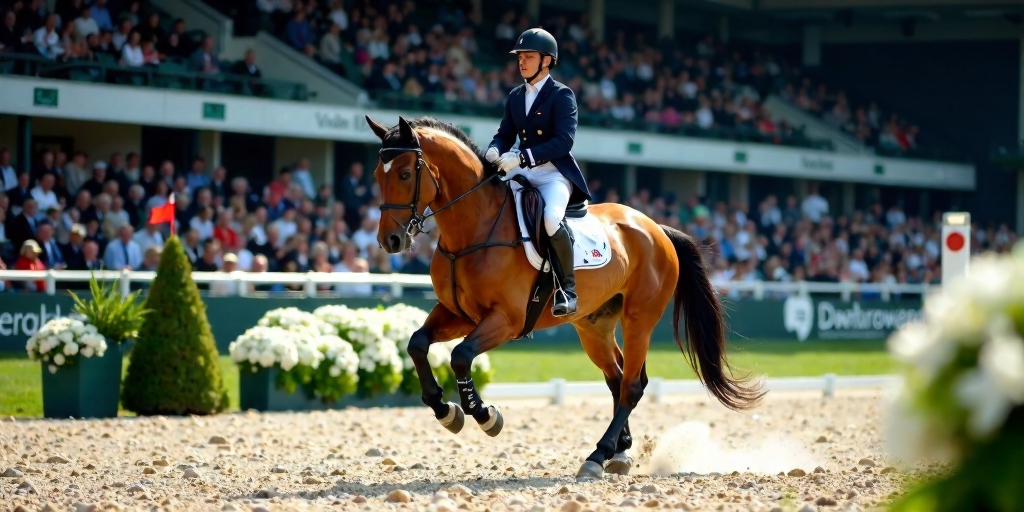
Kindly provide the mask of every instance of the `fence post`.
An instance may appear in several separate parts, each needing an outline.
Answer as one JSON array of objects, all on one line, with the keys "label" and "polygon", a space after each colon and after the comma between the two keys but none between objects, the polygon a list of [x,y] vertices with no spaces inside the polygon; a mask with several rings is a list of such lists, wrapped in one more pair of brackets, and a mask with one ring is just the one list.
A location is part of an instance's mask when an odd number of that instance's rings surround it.
[{"label": "fence post", "polygon": [[835,395],[837,376],[833,373],[829,373],[824,376],[824,396],[828,397],[832,397]]},{"label": "fence post", "polygon": [[235,276],[236,292],[239,297],[244,297],[248,295],[248,284],[242,277],[244,274],[240,272],[235,272]]},{"label": "fence post", "polygon": [[653,398],[655,404],[660,404],[664,403],[663,383],[663,379],[659,377],[654,377],[649,380],[648,384],[648,388]]},{"label": "fence post", "polygon": [[307,297],[311,298],[315,298],[317,293],[317,285],[310,276],[311,275],[307,274],[306,281],[304,286],[305,292]]},{"label": "fence post", "polygon": [[52,296],[56,294],[56,278],[55,274],[53,270],[48,270],[45,279],[45,293]]},{"label": "fence post", "polygon": [[840,283],[841,289],[841,299],[846,302],[850,301],[851,297],[851,293],[855,285],[850,281],[843,281]]},{"label": "fence post", "polygon": [[121,277],[119,283],[120,291],[122,298],[126,298],[130,294],[131,284],[129,273],[127,270],[121,270]]},{"label": "fence post", "polygon": [[887,302],[891,301],[891,285],[887,282],[883,282],[881,285],[881,295],[882,301]]},{"label": "fence post", "polygon": [[392,297],[397,298],[401,298],[403,295],[403,287],[401,283],[400,284],[396,278],[391,284],[391,293]]},{"label": "fence post", "polygon": [[563,406],[565,403],[566,383],[566,379],[557,378],[550,380],[554,387],[554,394],[553,401],[554,405]]},{"label": "fence post", "polygon": [[763,300],[765,290],[763,281],[755,281],[753,288],[753,298],[758,301]]}]

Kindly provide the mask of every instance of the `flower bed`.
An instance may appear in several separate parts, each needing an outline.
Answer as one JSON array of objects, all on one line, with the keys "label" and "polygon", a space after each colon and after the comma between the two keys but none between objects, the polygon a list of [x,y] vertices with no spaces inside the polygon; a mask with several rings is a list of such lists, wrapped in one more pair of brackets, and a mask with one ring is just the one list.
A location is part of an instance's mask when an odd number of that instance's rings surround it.
[{"label": "flower bed", "polygon": [[[323,306],[310,313],[291,307],[269,311],[256,325],[233,342],[229,348],[232,359],[239,365],[241,374],[241,409],[277,410],[316,409],[352,406],[421,405],[419,381],[407,352],[409,337],[422,325],[428,313],[420,309],[401,304],[387,308],[368,308],[352,309],[342,305]],[[438,381],[447,392],[455,394],[455,380],[450,368],[450,352],[461,339],[433,346],[429,353],[430,364]],[[479,390],[493,379],[488,357],[484,353],[474,361],[473,376]]]},{"label": "flower bed", "polygon": [[1019,462],[1024,456],[1024,245],[1018,245],[1013,256],[986,255],[972,260],[969,277],[944,284],[941,292],[926,299],[924,321],[906,326],[890,338],[890,349],[894,356],[906,363],[905,386],[893,405],[889,437],[892,452],[907,464],[929,460],[947,463],[941,475],[934,475],[895,505],[894,510],[933,511],[975,510],[1007,511],[1024,509],[1024,466]]}]

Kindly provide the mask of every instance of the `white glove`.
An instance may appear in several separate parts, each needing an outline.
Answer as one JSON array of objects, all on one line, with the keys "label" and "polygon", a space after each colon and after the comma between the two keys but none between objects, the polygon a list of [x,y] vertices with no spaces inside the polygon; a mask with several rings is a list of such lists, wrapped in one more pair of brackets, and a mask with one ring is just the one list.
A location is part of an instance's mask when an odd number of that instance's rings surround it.
[{"label": "white glove", "polygon": [[497,163],[497,164],[502,171],[507,172],[520,166],[520,162],[519,151],[514,150],[507,152],[501,156]]},{"label": "white glove", "polygon": [[500,156],[499,151],[494,147],[492,146],[488,148],[485,154],[485,158],[488,162],[493,163],[497,161]]}]

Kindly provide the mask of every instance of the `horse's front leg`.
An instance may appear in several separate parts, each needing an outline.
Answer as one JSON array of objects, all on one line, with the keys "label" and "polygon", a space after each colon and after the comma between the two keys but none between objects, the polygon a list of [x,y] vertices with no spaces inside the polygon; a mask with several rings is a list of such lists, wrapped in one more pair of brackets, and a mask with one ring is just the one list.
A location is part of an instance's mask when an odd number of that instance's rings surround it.
[{"label": "horse's front leg", "polygon": [[443,390],[434,377],[428,359],[430,344],[447,341],[468,335],[474,329],[472,325],[458,317],[439,302],[433,308],[421,328],[414,332],[409,341],[408,352],[414,364],[422,389],[422,401],[433,410],[436,419],[451,432],[458,433],[464,425],[464,414],[457,404],[443,402]]},{"label": "horse's front leg", "polygon": [[473,329],[466,339],[454,348],[451,355],[451,366],[455,375],[463,409],[475,419],[483,430],[491,437],[498,435],[503,425],[501,413],[495,405],[485,407],[476,389],[471,376],[472,363],[475,357],[499,346],[511,339],[516,333],[506,315],[499,311],[493,310],[485,315],[477,327]]}]

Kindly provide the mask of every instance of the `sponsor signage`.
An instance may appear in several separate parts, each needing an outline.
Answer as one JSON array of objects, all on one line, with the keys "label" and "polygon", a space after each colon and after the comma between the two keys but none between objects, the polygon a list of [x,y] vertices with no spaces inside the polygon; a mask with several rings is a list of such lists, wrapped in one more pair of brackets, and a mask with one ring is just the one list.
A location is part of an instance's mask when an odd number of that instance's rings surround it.
[{"label": "sponsor signage", "polygon": [[801,342],[809,339],[826,340],[857,340],[884,339],[907,323],[920,320],[923,314],[919,302],[915,303],[870,301],[865,302],[855,301],[850,302],[827,300],[817,300],[807,296],[789,296],[783,303],[782,320],[785,330]]}]

